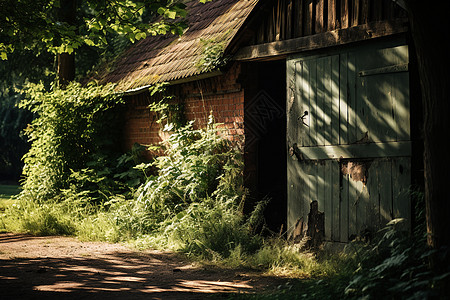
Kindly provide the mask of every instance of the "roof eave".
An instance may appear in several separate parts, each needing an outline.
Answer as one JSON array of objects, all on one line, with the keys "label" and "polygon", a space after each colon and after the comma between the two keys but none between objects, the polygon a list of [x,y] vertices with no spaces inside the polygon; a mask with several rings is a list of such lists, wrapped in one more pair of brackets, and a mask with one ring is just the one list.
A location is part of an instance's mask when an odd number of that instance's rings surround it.
[{"label": "roof eave", "polygon": [[[198,75],[192,76],[187,77],[167,82],[171,85],[174,85],[184,83],[200,80],[214,77],[222,75],[224,73],[220,70],[214,70],[212,71],[207,73],[203,73]],[[148,85],[147,85],[135,88],[129,89],[123,92],[123,94],[127,96],[136,95],[144,92],[148,90],[150,87],[154,85],[155,84],[150,84]]]}]

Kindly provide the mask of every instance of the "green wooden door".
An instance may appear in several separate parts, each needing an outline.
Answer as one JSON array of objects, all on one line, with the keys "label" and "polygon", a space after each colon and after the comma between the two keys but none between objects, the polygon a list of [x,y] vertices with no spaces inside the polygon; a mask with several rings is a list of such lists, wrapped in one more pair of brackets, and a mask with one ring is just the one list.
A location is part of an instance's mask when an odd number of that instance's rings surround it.
[{"label": "green wooden door", "polygon": [[287,144],[290,154],[287,159],[288,181],[288,227],[291,231],[299,219],[306,223],[311,201],[318,200],[319,208],[325,214],[325,240],[347,242],[351,237],[365,230],[375,230],[394,218],[402,217],[410,220],[410,201],[408,193],[410,183],[411,161],[408,55],[408,47],[400,42],[390,42],[345,50],[324,55],[310,56],[295,55],[287,59]]}]

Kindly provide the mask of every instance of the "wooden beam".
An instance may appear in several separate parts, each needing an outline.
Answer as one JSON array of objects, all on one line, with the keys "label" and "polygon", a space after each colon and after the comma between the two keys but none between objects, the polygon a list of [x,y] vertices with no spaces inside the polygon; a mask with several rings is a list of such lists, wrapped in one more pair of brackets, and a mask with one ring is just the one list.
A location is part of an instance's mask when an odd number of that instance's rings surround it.
[{"label": "wooden beam", "polygon": [[296,149],[303,160],[341,159],[362,158],[385,157],[406,157],[411,156],[411,141],[399,141],[397,142],[384,142],[376,143],[356,144],[320,146],[302,147]]},{"label": "wooden beam", "polygon": [[386,21],[376,22],[352,27],[344,29],[340,29],[327,32],[304,37],[301,37],[283,41],[279,41],[257,45],[244,47],[237,52],[233,59],[239,61],[254,60],[263,58],[267,58],[295,53],[347,44],[360,41],[407,32],[408,30],[408,23],[406,19],[398,19],[394,21]]}]

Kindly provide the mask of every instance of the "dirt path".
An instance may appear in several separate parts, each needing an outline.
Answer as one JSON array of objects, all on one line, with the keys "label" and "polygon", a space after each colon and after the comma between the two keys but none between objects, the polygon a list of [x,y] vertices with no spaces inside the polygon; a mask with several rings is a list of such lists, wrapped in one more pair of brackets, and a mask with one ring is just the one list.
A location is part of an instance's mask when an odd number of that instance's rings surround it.
[{"label": "dirt path", "polygon": [[226,298],[227,293],[249,293],[273,288],[288,281],[281,278],[262,276],[258,273],[239,270],[208,269],[191,263],[174,253],[157,251],[136,252],[122,245],[94,242],[81,242],[73,238],[65,237],[34,237],[26,235],[0,234],[0,299],[145,299],[185,299]]}]

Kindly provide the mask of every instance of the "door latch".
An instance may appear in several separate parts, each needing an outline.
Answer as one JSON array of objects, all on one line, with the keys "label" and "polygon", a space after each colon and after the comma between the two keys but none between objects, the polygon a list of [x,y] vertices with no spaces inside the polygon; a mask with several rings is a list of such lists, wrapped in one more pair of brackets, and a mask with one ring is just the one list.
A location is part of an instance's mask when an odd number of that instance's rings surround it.
[{"label": "door latch", "polygon": [[309,113],[307,112],[309,111],[305,111],[301,117],[300,115],[297,119],[297,120],[301,120],[303,125],[307,126],[308,128],[309,126],[306,122],[305,124],[305,120],[304,120]]}]

